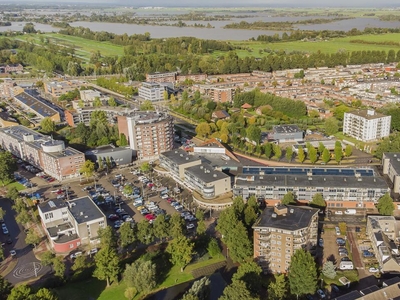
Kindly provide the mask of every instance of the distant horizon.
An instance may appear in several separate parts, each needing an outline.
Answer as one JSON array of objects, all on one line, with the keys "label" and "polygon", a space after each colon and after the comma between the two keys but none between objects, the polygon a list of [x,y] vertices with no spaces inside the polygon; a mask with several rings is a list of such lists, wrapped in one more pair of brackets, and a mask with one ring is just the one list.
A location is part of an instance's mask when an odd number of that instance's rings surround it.
[{"label": "distant horizon", "polygon": [[177,5],[176,1],[168,0],[138,0],[133,3],[128,0],[117,0],[113,1],[107,0],[74,0],[58,1],[54,4],[54,0],[25,0],[9,2],[9,0],[0,0],[1,5],[5,4],[10,6],[15,5],[51,5],[55,6],[60,5],[81,5],[116,6],[127,6],[139,8],[148,7],[182,8],[249,8],[253,7],[278,8],[306,8],[310,7],[315,8],[330,8],[334,9],[341,8],[392,8],[396,7],[400,9],[400,4],[398,1],[388,0],[378,3],[374,0],[352,0],[354,1],[336,0],[334,3],[326,1],[327,5],[322,4],[321,1],[313,0],[304,0],[300,3],[294,0],[251,0],[245,4],[244,4],[242,0],[222,0],[218,1],[206,0],[201,1],[201,6],[199,2],[194,0],[186,0],[184,5]]}]

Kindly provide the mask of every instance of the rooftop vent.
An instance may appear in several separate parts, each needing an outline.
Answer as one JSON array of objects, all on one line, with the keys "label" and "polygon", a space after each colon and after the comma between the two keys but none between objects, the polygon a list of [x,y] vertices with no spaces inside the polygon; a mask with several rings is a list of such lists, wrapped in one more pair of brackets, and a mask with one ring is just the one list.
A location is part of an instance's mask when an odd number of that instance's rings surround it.
[{"label": "rooftop vent", "polygon": [[80,212],[80,216],[83,216],[83,212]]},{"label": "rooftop vent", "polygon": [[203,169],[203,166],[201,164],[200,169]]},{"label": "rooftop vent", "polygon": [[186,157],[186,160],[189,160],[189,157]]},{"label": "rooftop vent", "polygon": [[361,177],[356,180],[361,181],[362,181],[362,178]]},{"label": "rooftop vent", "polygon": [[259,179],[263,179],[263,176],[260,176]]},{"label": "rooftop vent", "polygon": [[217,174],[213,174],[213,177],[216,178],[217,176]]},{"label": "rooftop vent", "polygon": [[344,178],[345,183],[346,182],[346,178]]},{"label": "rooftop vent", "polygon": [[276,218],[277,216],[276,212],[275,214],[274,212],[272,215],[272,218]]},{"label": "rooftop vent", "polygon": [[324,181],[326,181],[326,178],[324,178]]},{"label": "rooftop vent", "polygon": [[294,213],[294,209],[292,209],[294,208],[290,209],[290,213],[293,214]]},{"label": "rooftop vent", "polygon": [[183,154],[180,154],[180,157],[183,157]]},{"label": "rooftop vent", "polygon": [[311,182],[312,178],[313,177],[308,177],[308,181],[309,179]]}]

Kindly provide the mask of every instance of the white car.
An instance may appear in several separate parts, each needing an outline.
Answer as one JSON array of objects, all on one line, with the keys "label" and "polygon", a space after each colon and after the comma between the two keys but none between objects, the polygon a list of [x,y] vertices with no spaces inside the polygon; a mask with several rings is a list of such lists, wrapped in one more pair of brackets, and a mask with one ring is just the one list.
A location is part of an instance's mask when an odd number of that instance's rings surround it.
[{"label": "white car", "polygon": [[90,255],[96,254],[98,251],[98,249],[96,248],[92,248],[94,249],[90,249],[87,254]]},{"label": "white car", "polygon": [[368,271],[371,273],[375,273],[379,272],[379,269],[378,269],[374,267],[370,267]]},{"label": "white car", "polygon": [[167,199],[170,197],[166,194],[165,194],[160,197],[163,199]]},{"label": "white car", "polygon": [[14,257],[16,256],[16,251],[14,250],[10,250],[10,254],[13,258]]},{"label": "white car", "polygon": [[77,251],[79,252],[76,252],[70,255],[70,258],[73,259],[74,259],[82,255],[83,253],[81,251]]},{"label": "white car", "polygon": [[195,225],[191,223],[186,226],[186,227],[188,230],[196,228],[195,227]]},{"label": "white car", "polygon": [[335,211],[335,214],[338,215],[343,215],[343,211]]}]

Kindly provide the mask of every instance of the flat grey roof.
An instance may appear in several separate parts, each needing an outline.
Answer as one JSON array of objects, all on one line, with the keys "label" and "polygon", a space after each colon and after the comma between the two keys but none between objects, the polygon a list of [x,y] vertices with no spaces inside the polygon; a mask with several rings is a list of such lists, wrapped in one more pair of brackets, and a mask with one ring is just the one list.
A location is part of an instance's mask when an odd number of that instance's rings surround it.
[{"label": "flat grey roof", "polygon": [[362,117],[368,120],[370,120],[385,117],[389,117],[380,113],[378,113],[373,110],[355,110],[347,113],[347,114],[351,114]]},{"label": "flat grey roof", "polygon": [[114,147],[111,145],[104,145],[106,146],[101,146],[94,149],[89,150],[84,153],[87,155],[94,155],[103,153],[116,152],[132,152],[132,149],[125,147]]},{"label": "flat grey roof", "polygon": [[185,151],[181,149],[176,149],[161,153],[161,156],[164,156],[178,165],[182,165],[187,163],[196,161],[200,161],[200,158],[197,157],[189,154]]},{"label": "flat grey roof", "polygon": [[202,165],[193,166],[185,169],[185,174],[186,172],[190,173],[201,180],[206,183],[210,183],[221,179],[230,178],[229,176],[224,173],[223,172],[214,170],[210,165],[204,164],[200,164]]},{"label": "flat grey roof", "polygon": [[390,160],[390,163],[393,168],[396,172],[398,174],[400,174],[400,153],[398,152],[387,152],[383,153],[383,155],[384,157]]},{"label": "flat grey roof", "polygon": [[301,129],[296,125],[277,125],[273,126],[273,132],[276,133],[292,133],[303,132],[303,130],[299,130]]},{"label": "flat grey roof", "polygon": [[235,186],[274,186],[297,187],[315,187],[360,188],[375,188],[388,189],[388,186],[384,179],[379,177],[364,177],[360,178],[347,176],[340,177],[324,176],[291,175],[276,175],[272,174],[262,175],[251,175],[241,174],[236,177]]},{"label": "flat grey roof", "polygon": [[335,300],[354,300],[359,299],[362,295],[361,296],[360,292],[356,291],[352,291],[346,294],[335,298]]},{"label": "flat grey roof", "polygon": [[318,213],[319,209],[313,209],[315,208],[294,206],[288,205],[287,207],[288,211],[286,215],[276,215],[276,217],[273,217],[274,211],[274,207],[269,207],[264,210],[260,217],[253,226],[253,228],[261,228],[268,227],[281,229],[286,230],[296,230],[308,227],[311,221],[313,216]]},{"label": "flat grey roof", "polygon": [[61,207],[66,207],[66,203],[64,200],[58,199],[53,199],[39,204],[39,207],[42,212],[45,213],[58,209],[63,208]]},{"label": "flat grey roof", "polygon": [[105,219],[105,216],[99,208],[92,200],[90,197],[86,196],[80,198],[74,199],[67,202],[69,204],[69,208],[71,213],[77,222],[78,224],[83,223],[95,220],[104,217]]}]

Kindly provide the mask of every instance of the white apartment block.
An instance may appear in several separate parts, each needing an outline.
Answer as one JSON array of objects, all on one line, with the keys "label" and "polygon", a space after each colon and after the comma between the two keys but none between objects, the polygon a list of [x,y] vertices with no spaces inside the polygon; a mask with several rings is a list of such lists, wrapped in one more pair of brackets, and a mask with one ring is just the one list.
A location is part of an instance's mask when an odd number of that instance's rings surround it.
[{"label": "white apartment block", "polygon": [[164,92],[167,88],[159,83],[150,82],[143,82],[140,88],[138,89],[138,93],[139,97],[144,99],[145,100],[149,100],[153,102],[156,101],[160,101],[164,100]]},{"label": "white apartment block", "polygon": [[357,110],[344,114],[343,133],[356,139],[360,141],[366,142],[378,140],[383,138],[389,136],[390,132],[391,120],[391,116],[386,116],[382,114],[376,112],[372,110]]}]

